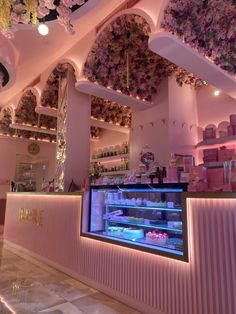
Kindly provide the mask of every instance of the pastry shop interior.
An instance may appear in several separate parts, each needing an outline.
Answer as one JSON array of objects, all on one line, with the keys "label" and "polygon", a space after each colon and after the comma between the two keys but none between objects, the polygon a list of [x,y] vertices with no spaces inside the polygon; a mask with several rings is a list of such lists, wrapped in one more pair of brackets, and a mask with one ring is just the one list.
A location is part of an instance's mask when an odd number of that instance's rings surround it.
[{"label": "pastry shop interior", "polygon": [[[35,259],[70,276],[131,308],[130,312],[106,310],[85,313],[208,314],[235,314],[236,264],[236,55],[236,1],[144,0],[85,0],[79,1],[13,1],[10,5],[0,2],[0,246],[26,259]],[[9,313],[37,313],[25,310],[18,312],[17,303],[7,298],[2,289],[0,275],[0,313],[3,297],[9,304]],[[78,313],[66,310],[59,313]]]}]

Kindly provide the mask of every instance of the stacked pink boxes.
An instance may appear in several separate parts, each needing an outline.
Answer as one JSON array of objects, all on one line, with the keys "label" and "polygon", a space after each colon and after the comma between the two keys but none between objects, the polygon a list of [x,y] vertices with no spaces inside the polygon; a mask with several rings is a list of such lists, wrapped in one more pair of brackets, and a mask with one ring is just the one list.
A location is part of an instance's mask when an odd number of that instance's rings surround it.
[{"label": "stacked pink boxes", "polygon": [[230,124],[227,128],[228,136],[236,135],[236,114],[232,114],[231,116],[230,114]]}]

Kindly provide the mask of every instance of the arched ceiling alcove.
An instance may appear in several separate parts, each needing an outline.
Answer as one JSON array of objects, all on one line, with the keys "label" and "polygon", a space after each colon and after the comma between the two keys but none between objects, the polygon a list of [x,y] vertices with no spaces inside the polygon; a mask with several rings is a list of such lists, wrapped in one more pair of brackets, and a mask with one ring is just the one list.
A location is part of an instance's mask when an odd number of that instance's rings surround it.
[{"label": "arched ceiling alcove", "polygon": [[60,78],[64,77],[67,75],[67,71],[69,70],[74,71],[74,70],[71,64],[67,63],[61,63],[57,65],[49,76],[47,80],[46,84],[42,92],[41,101],[40,106],[51,109],[57,109],[58,107],[58,100],[59,86],[59,82]]},{"label": "arched ceiling alcove", "polygon": [[161,27],[180,38],[194,49],[196,49],[199,53],[208,58],[225,71],[234,76],[236,75],[236,9],[236,2],[232,0],[227,0],[219,2],[218,0],[192,1],[194,0],[171,0],[166,8],[163,21]]},{"label": "arched ceiling alcove", "polygon": [[84,66],[84,76],[90,81],[111,89],[118,91],[126,95],[132,96],[139,99],[151,102],[157,91],[157,87],[163,79],[174,74],[177,81],[180,85],[184,83],[195,86],[199,86],[203,84],[201,80],[167,60],[152,52],[148,47],[148,42],[150,31],[150,27],[143,17],[133,14],[128,14],[120,16],[109,24],[98,36],[89,54]]},{"label": "arched ceiling alcove", "polygon": [[102,121],[129,128],[131,127],[131,109],[128,107],[117,104],[117,103],[106,100],[96,97],[92,97],[91,108],[91,115],[92,119],[96,119]]},{"label": "arched ceiling alcove", "polygon": [[235,26],[236,22],[236,2],[233,0],[220,1],[216,0],[206,0],[202,1],[192,0],[169,0],[166,4],[161,24],[161,29],[157,32],[150,35],[149,44],[150,49],[192,72],[225,92],[236,99],[236,30]]}]

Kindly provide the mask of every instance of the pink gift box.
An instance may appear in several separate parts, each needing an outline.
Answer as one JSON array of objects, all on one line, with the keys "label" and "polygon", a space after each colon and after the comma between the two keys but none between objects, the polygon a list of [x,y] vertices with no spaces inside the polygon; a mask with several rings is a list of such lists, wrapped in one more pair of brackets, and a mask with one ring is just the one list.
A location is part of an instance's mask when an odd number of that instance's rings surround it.
[{"label": "pink gift box", "polygon": [[209,162],[218,161],[218,150],[217,148],[215,149],[204,149],[203,152],[203,158],[204,162]]},{"label": "pink gift box", "polygon": [[206,168],[202,166],[192,166],[194,167],[190,167],[190,178],[189,176],[190,181],[201,180],[206,180],[207,177],[206,172]]},{"label": "pink gift box", "polygon": [[227,130],[228,136],[235,135],[236,135],[236,125],[229,125],[227,128]]},{"label": "pink gift box", "polygon": [[231,126],[236,125],[236,114],[232,114],[228,117],[230,118],[230,124],[233,125]]},{"label": "pink gift box", "polygon": [[178,182],[178,167],[174,166],[169,166],[167,169],[167,182]]},{"label": "pink gift box", "polygon": [[203,140],[211,139],[216,138],[216,130],[213,128],[206,128],[203,132]]},{"label": "pink gift box", "polygon": [[209,187],[209,188],[213,189],[211,188],[221,187],[223,185],[224,181],[224,172],[223,168],[215,168],[211,169],[207,169],[207,179]]},{"label": "pink gift box", "polygon": [[221,161],[227,161],[232,160],[235,153],[234,149],[220,149],[218,153],[218,160]]},{"label": "pink gift box", "polygon": [[191,192],[203,192],[208,190],[208,184],[205,182],[198,182],[196,183],[190,183],[188,186],[188,191]]}]

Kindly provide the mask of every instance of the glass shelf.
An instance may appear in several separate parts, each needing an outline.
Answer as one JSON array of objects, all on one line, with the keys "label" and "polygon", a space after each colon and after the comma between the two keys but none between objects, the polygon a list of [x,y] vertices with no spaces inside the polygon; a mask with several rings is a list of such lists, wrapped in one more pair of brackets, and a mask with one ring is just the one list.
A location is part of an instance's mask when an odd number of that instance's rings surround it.
[{"label": "glass shelf", "polygon": [[182,228],[171,228],[165,225],[146,224],[145,223],[127,222],[119,220],[115,220],[107,218],[108,219],[103,219],[105,220],[112,223],[127,225],[138,226],[148,228],[155,229],[166,230],[178,232],[182,233]]},{"label": "glass shelf", "polygon": [[127,208],[137,209],[150,210],[167,211],[171,211],[182,212],[182,208],[172,208],[162,207],[158,207],[152,206],[154,207],[144,206],[129,205],[113,204],[106,204],[104,205],[110,207]]},{"label": "glass shelf", "polygon": [[[148,241],[140,239],[138,240],[128,240],[121,236],[112,236],[101,231],[95,233],[100,237],[107,239],[113,238],[114,240],[117,238],[122,242],[127,244],[131,242],[134,243],[142,248],[144,247],[149,248],[151,249],[153,246],[153,244],[148,242]],[[172,245],[167,246],[158,245],[158,250],[160,250],[167,253],[174,254],[178,254],[176,255],[182,256],[183,254],[181,250],[174,249]]]}]

